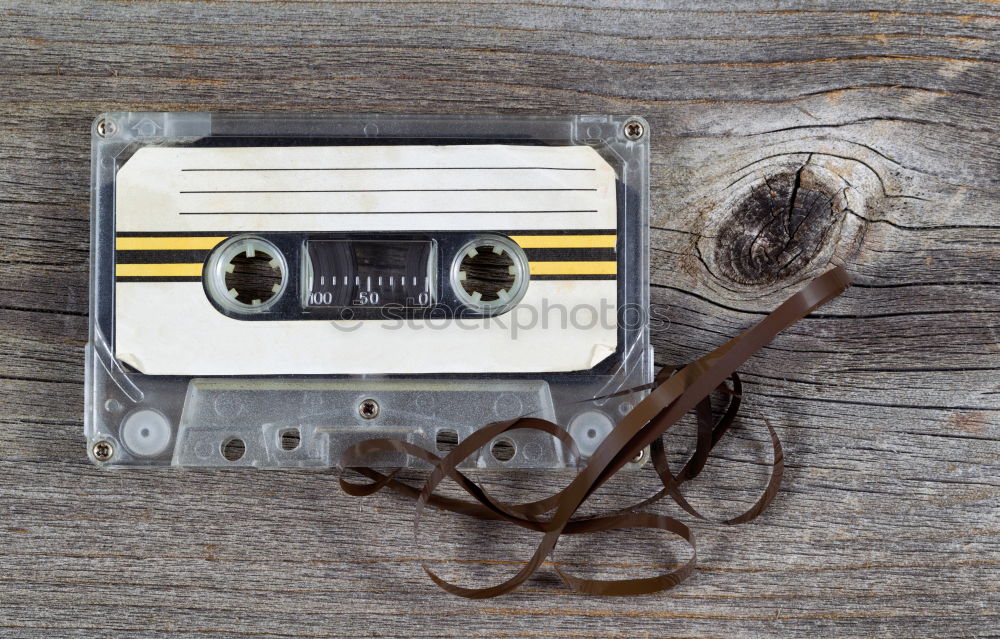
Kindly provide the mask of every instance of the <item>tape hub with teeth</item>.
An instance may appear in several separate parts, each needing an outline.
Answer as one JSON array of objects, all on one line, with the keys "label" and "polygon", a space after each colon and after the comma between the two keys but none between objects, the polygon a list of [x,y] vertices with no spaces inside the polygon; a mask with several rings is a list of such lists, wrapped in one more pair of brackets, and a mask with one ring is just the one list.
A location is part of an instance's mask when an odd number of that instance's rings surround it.
[{"label": "tape hub with teeth", "polygon": [[528,281],[528,270],[527,259],[522,249],[514,242],[508,238],[490,235],[477,238],[467,244],[457,253],[452,266],[451,283],[456,297],[466,306],[484,314],[496,314],[509,309],[523,297]]},{"label": "tape hub with teeth", "polygon": [[227,241],[214,251],[206,265],[206,290],[216,302],[227,309],[245,313],[265,310],[277,301],[287,286],[288,272],[287,264],[281,251],[271,243],[261,238],[249,236],[242,236]]}]

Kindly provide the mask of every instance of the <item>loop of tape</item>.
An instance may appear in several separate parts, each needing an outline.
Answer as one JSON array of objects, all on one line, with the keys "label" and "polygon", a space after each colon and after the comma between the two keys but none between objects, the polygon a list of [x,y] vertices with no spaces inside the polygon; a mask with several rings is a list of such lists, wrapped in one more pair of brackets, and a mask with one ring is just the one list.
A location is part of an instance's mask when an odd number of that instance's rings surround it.
[{"label": "loop of tape", "polygon": [[[340,477],[341,486],[349,495],[366,496],[387,487],[416,501],[415,535],[426,506],[483,519],[504,521],[543,534],[534,553],[514,576],[499,584],[480,588],[463,587],[444,580],[425,565],[424,570],[435,583],[452,594],[470,598],[488,598],[511,592],[526,580],[547,560],[562,535],[637,528],[661,529],[688,542],[692,556],[680,567],[656,577],[615,580],[587,579],[570,574],[556,562],[555,570],[567,587],[578,593],[618,596],[644,594],[670,589],[692,574],[696,563],[695,540],[689,528],[677,518],[639,511],[668,496],[693,517],[707,521],[682,494],[679,487],[702,472],[710,452],[731,427],[740,406],[742,389],[736,370],[780,332],[839,295],[851,284],[844,268],[837,266],[818,276],[753,327],[703,357],[683,367],[663,369],[649,388],[651,392],[619,421],[566,488],[539,501],[517,504],[502,503],[456,467],[504,432],[527,428],[551,434],[565,445],[574,458],[579,458],[573,438],[565,428],[546,420],[524,417],[482,427],[443,457],[404,441],[385,438],[365,440],[345,451],[341,465],[370,479],[371,483],[357,484]],[[662,488],[653,496],[609,514],[590,517],[574,516],[592,493],[648,446]],[[405,453],[427,461],[433,468],[420,489],[398,480],[395,473],[386,473],[358,464],[364,457],[385,452]],[[697,419],[696,449],[689,460],[675,475],[669,467],[662,438],[685,414],[694,409]],[[783,454],[777,433],[765,418],[774,453],[770,478],[758,500],[745,513],[716,523],[728,525],[748,522],[762,513],[778,491],[783,473]],[[435,495],[435,489],[447,477],[472,497],[471,501]],[[713,422],[710,395],[719,389],[729,397],[729,404],[720,418]]]}]

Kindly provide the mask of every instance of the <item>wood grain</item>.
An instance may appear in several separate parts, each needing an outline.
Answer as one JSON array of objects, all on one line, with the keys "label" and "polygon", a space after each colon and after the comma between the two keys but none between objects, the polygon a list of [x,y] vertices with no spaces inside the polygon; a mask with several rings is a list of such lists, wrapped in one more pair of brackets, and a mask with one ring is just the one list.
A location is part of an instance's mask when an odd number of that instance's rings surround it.
[{"label": "wood grain", "polygon": [[[993,2],[902,0],[871,9],[855,0],[719,2],[445,2],[0,1],[0,406],[0,636],[7,637],[889,637],[1000,637],[1000,155],[1000,6]],[[466,579],[510,574],[531,549],[531,538],[506,539],[499,528],[436,516],[441,533],[413,542],[408,509],[386,495],[359,502],[340,494],[333,475],[307,472],[104,472],[86,461],[82,431],[83,347],[86,340],[90,121],[105,110],[493,113],[639,113],[653,130],[653,305],[670,323],[654,334],[660,363],[685,361],[721,344],[830,262],[845,264],[857,283],[844,297],[782,335],[745,367],[752,411],[690,494],[711,513],[734,512],[763,480],[768,460],[758,411],[770,416],[786,445],[785,488],[771,509],[752,525],[726,529],[696,525],[702,564],[693,579],[666,595],[624,600],[568,596],[549,572],[502,600],[474,602],[447,597],[425,578],[420,557],[448,576]],[[683,550],[654,535],[628,533],[568,542],[557,553],[589,574],[637,574],[681,559]],[[654,485],[648,473],[618,479],[598,494],[595,508],[642,496]],[[550,477],[522,474],[495,478],[502,491],[533,495]]]}]

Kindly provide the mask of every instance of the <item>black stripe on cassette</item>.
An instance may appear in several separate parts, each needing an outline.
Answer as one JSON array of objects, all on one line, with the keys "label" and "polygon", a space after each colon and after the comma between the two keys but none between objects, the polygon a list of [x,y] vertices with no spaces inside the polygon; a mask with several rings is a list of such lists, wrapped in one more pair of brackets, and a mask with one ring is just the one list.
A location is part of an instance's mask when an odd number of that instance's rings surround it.
[{"label": "black stripe on cassette", "polygon": [[[643,394],[619,391],[647,386],[653,379],[648,314],[648,125],[635,117],[244,116],[182,113],[107,113],[94,123],[90,341],[88,345],[86,431],[92,458],[106,467],[333,467],[353,443],[385,434],[431,449],[463,440],[487,424],[527,415],[569,425],[575,449],[540,431],[511,432],[464,465],[487,468],[562,468],[586,458]],[[407,467],[415,461],[403,454],[385,454],[374,465]]]}]

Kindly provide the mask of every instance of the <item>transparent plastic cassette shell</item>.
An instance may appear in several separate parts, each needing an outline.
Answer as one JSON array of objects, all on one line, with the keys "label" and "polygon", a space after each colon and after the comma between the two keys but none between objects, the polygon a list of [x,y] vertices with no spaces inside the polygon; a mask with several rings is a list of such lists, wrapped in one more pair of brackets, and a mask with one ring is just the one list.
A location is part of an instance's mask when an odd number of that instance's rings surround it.
[{"label": "transparent plastic cassette shell", "polygon": [[[648,314],[648,206],[649,126],[641,118],[630,116],[385,116],[222,115],[198,113],[106,113],[95,119],[92,132],[92,207],[89,341],[86,349],[85,430],[90,458],[104,467],[203,467],[336,468],[346,447],[371,437],[395,437],[436,451],[443,441],[460,441],[485,424],[526,414],[552,420],[568,428],[585,458],[612,427],[643,395],[641,391],[609,397],[653,380]],[[138,148],[207,145],[313,146],[490,144],[567,146],[582,145],[593,147],[615,171],[618,191],[617,260],[618,350],[590,370],[561,373],[500,374],[179,376],[143,374],[115,359],[115,199],[117,170]],[[563,468],[579,462],[549,435],[521,429],[502,436],[502,446],[489,446],[462,464],[466,468]],[[423,465],[412,458],[371,459],[372,465],[390,467]]]}]

